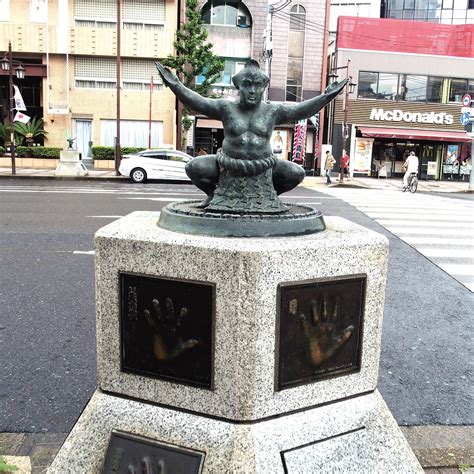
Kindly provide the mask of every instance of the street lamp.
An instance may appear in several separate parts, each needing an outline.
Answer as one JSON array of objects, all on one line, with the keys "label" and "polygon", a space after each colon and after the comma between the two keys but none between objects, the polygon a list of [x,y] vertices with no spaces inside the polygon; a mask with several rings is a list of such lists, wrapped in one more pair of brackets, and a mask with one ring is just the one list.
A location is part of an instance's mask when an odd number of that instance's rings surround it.
[{"label": "street lamp", "polygon": [[25,69],[20,61],[14,61],[12,58],[12,52],[11,43],[9,40],[8,51],[0,61],[2,70],[4,71],[8,71],[9,79],[9,85],[8,92],[9,96],[8,101],[10,104],[10,148],[11,160],[12,174],[16,175],[15,156],[14,127],[15,103],[13,85],[13,69],[14,65],[18,65],[15,68],[15,72],[18,79],[24,79],[25,75]]},{"label": "street lamp", "polygon": [[338,76],[334,72],[338,70],[345,69],[346,71],[346,77],[348,81],[345,86],[344,91],[344,101],[343,105],[344,119],[342,129],[342,152],[340,160],[340,182],[343,183],[344,169],[344,157],[347,152],[346,147],[347,139],[349,135],[348,125],[349,95],[353,93],[357,84],[352,82],[352,76],[349,75],[349,71],[350,59],[348,59],[346,66],[337,67],[332,69],[330,74],[328,75],[331,81],[332,82],[336,80]]}]

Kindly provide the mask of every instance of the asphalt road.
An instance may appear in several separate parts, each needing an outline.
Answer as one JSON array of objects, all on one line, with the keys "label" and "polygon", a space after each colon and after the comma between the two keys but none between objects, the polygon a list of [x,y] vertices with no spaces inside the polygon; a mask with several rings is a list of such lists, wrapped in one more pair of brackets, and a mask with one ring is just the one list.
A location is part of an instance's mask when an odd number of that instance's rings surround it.
[{"label": "asphalt road", "polygon": [[[117,218],[136,210],[157,210],[176,198],[197,198],[199,193],[192,185],[156,183],[136,185],[126,182],[56,182],[52,180],[28,180],[0,179],[0,373],[0,432],[66,432],[70,430],[95,388],[95,313],[93,235],[97,229]],[[322,210],[325,215],[338,215],[385,234],[390,240],[389,274],[386,295],[379,389],[400,425],[437,424],[473,424],[472,375],[472,318],[474,303],[473,293],[411,247],[350,205],[334,197],[300,187],[285,196],[293,202],[306,202]]]}]

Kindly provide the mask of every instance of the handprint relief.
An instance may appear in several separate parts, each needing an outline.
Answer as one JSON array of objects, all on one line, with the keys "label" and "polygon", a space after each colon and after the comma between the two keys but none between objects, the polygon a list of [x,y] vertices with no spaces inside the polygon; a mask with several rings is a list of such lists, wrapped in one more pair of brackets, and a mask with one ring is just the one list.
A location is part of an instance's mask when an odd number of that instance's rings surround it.
[{"label": "handprint relief", "polygon": [[328,297],[323,295],[319,300],[312,299],[309,304],[309,315],[298,311],[298,301],[295,299],[289,301],[289,315],[299,319],[303,329],[311,363],[314,367],[318,367],[337,353],[351,337],[355,328],[351,324],[341,331],[337,329],[337,323],[339,316],[339,302],[337,298],[333,301],[332,311],[329,311]]},{"label": "handprint relief", "polygon": [[187,319],[189,315],[187,307],[182,307],[178,313],[175,311],[173,302],[171,298],[166,298],[164,310],[158,300],[153,298],[151,310],[145,308],[144,313],[145,320],[153,331],[153,352],[157,360],[164,361],[175,359],[186,351],[195,347],[199,344],[197,339],[192,339],[183,340],[182,331]]}]

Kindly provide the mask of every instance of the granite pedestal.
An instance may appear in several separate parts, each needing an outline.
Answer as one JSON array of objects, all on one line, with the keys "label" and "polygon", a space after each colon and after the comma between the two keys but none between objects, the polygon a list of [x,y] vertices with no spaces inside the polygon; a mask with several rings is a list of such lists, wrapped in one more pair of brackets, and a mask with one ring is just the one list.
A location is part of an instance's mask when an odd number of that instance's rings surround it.
[{"label": "granite pedestal", "polygon": [[[272,238],[215,238],[174,233],[157,227],[158,213],[136,212],[97,231],[96,242],[98,388],[48,472],[100,472],[113,430],[141,436],[166,446],[189,450],[202,457],[201,472],[423,472],[376,388],[377,384],[388,251],[387,238],[340,218],[327,216],[325,232],[298,237]],[[328,350],[316,341],[331,333]],[[180,321],[170,328],[170,320]],[[171,464],[165,472],[173,472]]]},{"label": "granite pedestal", "polygon": [[62,150],[60,153],[60,160],[58,166],[55,171],[54,176],[57,177],[80,177],[89,175],[87,169],[80,159],[80,153],[74,150]]}]

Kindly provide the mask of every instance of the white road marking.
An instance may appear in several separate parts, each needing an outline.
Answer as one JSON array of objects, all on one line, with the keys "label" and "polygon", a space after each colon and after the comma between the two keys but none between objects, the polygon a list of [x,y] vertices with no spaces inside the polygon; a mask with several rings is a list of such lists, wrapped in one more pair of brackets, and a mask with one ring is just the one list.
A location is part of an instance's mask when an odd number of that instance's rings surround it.
[{"label": "white road marking", "polygon": [[[413,231],[413,221],[390,219],[377,219],[377,222],[387,227],[390,226],[393,228],[400,229],[400,231],[412,229]],[[430,231],[435,233],[440,230],[437,228],[442,228],[446,227],[446,222],[442,221],[439,222],[435,221],[424,222],[420,220],[416,223],[418,229],[423,232],[429,233]],[[474,223],[466,222],[461,222],[454,224],[450,225],[450,229],[455,231],[459,230],[463,231],[469,229],[474,229]],[[428,229],[431,228],[432,230]]]},{"label": "white road marking", "polygon": [[436,236],[451,235],[457,237],[461,237],[474,236],[474,230],[468,229],[461,230],[456,227],[446,229],[438,228],[431,231],[423,227],[398,227],[385,224],[383,226],[393,233],[397,235],[410,234],[418,234]]},{"label": "white road marking", "polygon": [[438,266],[444,270],[448,273],[452,275],[461,276],[474,276],[474,265],[464,264],[450,264],[438,263]]},{"label": "white road marking", "polygon": [[93,250],[89,251],[74,251],[71,253],[76,254],[93,255],[95,254],[95,251]]},{"label": "white road marking", "polygon": [[93,218],[114,218],[112,219],[118,218],[125,217],[121,215],[95,215],[93,216],[86,216],[84,217]]},{"label": "white road marking", "polygon": [[471,249],[467,249],[463,248],[459,249],[449,248],[432,248],[418,247],[417,250],[424,255],[429,257],[452,258],[461,258],[465,259],[467,264],[473,265],[473,274],[474,272],[474,254]]},{"label": "white road marking", "polygon": [[474,246],[474,239],[467,239],[455,237],[445,237],[447,238],[439,237],[420,237],[404,236],[399,237],[404,241],[410,244],[417,245],[415,244],[430,245],[440,245],[463,246]]}]

